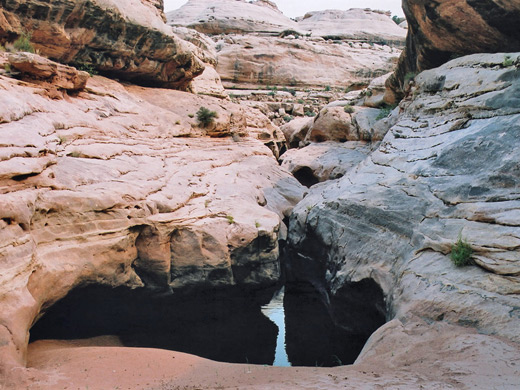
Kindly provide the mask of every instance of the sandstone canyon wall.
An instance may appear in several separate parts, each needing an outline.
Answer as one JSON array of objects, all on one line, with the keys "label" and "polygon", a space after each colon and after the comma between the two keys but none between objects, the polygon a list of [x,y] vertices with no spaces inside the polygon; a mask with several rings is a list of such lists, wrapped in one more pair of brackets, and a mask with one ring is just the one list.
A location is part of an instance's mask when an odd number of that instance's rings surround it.
[{"label": "sandstone canyon wall", "polygon": [[217,53],[217,70],[226,86],[255,89],[259,86],[283,85],[299,88],[333,86],[343,88],[355,85],[367,85],[371,78],[385,74],[392,70],[407,32],[398,26],[385,14],[369,10],[354,9],[346,11],[321,11],[308,14],[303,20],[296,22],[285,16],[268,2],[255,2],[220,0],[216,2],[208,1],[190,1],[179,9],[166,13],[170,25],[188,27],[213,36]]},{"label": "sandstone canyon wall", "polygon": [[410,77],[424,70],[439,66],[453,58],[473,53],[486,53],[511,52],[520,50],[520,36],[518,26],[520,18],[520,10],[517,1],[473,0],[462,1],[455,0],[426,1],[422,0],[404,0],[403,7],[408,23],[408,33],[406,41],[406,48],[401,57],[396,72],[389,80],[388,85],[392,93],[387,97],[388,101],[394,101],[402,98]]},{"label": "sandstone canyon wall", "polygon": [[78,2],[70,0],[43,3],[2,0],[0,4],[0,42],[13,41],[23,33],[31,33],[31,41],[40,53],[60,62],[79,65],[86,64],[101,72],[143,84],[173,88],[185,88],[191,79],[202,73],[204,69],[203,61],[196,55],[190,44],[178,38],[164,22],[161,1],[152,2],[135,0],[115,1],[93,1]]}]

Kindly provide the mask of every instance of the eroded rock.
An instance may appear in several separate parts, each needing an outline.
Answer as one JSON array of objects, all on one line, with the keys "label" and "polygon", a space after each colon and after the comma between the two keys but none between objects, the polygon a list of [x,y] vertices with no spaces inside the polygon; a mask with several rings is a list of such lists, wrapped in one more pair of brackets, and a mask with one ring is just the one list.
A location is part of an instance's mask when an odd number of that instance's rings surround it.
[{"label": "eroded rock", "polygon": [[[520,84],[516,63],[520,54],[510,52],[511,63],[506,67],[503,62],[504,54],[469,56],[454,60],[438,68],[420,73],[409,97],[400,104],[403,112],[387,134],[378,149],[341,179],[312,188],[295,210],[290,226],[289,238],[296,264],[321,270],[313,282],[328,285],[333,296],[344,284],[370,278],[384,290],[390,317],[406,321],[413,315],[429,320],[434,328],[439,321],[474,328],[483,334],[502,336],[518,343],[520,339],[519,317],[514,314],[520,304],[519,292],[520,258],[518,247],[520,240],[520,228],[517,220],[520,182],[518,154],[520,107],[515,97]],[[459,236],[465,239],[474,251],[473,260],[477,265],[457,268],[450,259],[450,253]]]},{"label": "eroded rock", "polygon": [[520,51],[520,35],[517,25],[520,15],[519,3],[513,0],[499,1],[487,1],[471,0],[463,2],[455,0],[443,0],[434,2],[419,0],[407,0],[402,2],[408,25],[406,48],[399,61],[398,68],[388,82],[389,91],[385,99],[391,103],[401,99],[404,95],[410,77],[424,70],[436,67],[455,57],[475,53],[490,53]]},{"label": "eroded rock", "polygon": [[12,41],[25,31],[31,33],[31,42],[40,53],[56,61],[77,65],[88,64],[99,71],[142,84],[184,89],[191,79],[202,73],[204,66],[202,61],[194,53],[193,47],[174,35],[171,28],[164,23],[161,11],[157,8],[160,2],[134,0],[116,1],[100,1],[94,0],[82,2],[64,0],[41,4],[36,2],[9,1],[2,4],[0,23],[0,35]]},{"label": "eroded rock", "polygon": [[[147,288],[167,294],[177,288],[215,288],[221,286],[241,286],[246,289],[272,285],[279,279],[278,242],[283,220],[302,197],[303,187],[279,166],[270,148],[283,142],[283,135],[258,111],[245,109],[228,101],[164,89],[152,89],[122,84],[97,76],[89,79],[86,91],[62,100],[49,100],[39,87],[0,76],[0,270],[1,307],[0,330],[0,349],[2,370],[23,364],[28,340],[28,330],[43,311],[75,287],[93,284]],[[203,105],[219,114],[212,127],[202,127],[194,114]]]}]

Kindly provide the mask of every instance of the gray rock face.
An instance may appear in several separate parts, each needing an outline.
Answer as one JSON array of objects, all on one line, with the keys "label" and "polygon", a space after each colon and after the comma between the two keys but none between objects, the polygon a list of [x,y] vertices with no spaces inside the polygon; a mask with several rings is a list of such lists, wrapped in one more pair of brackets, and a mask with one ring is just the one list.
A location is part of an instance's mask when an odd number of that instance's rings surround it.
[{"label": "gray rock face", "polygon": [[[389,318],[405,319],[415,315],[431,321],[442,321],[475,328],[482,333],[502,336],[520,342],[520,318],[518,314],[520,285],[520,106],[518,95],[520,88],[519,53],[510,54],[474,55],[453,60],[439,68],[423,72],[416,79],[416,86],[399,107],[404,111],[375,152],[339,180],[314,187],[295,210],[290,225],[289,242],[294,258],[301,264],[319,266],[321,282],[329,286],[333,296],[344,284],[369,278],[377,282],[385,294]],[[448,255],[459,235],[472,246],[475,266],[456,268]]]}]

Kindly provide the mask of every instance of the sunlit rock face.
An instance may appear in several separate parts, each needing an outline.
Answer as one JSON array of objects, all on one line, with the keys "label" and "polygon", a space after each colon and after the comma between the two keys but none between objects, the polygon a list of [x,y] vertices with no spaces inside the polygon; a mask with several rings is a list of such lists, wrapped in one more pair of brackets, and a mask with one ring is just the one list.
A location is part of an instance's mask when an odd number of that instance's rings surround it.
[{"label": "sunlit rock face", "polygon": [[[0,76],[0,308],[0,361],[7,366],[23,363],[30,326],[47,308],[76,287],[94,284],[115,287],[142,288],[166,296],[176,290],[196,290],[213,288],[238,287],[248,290],[270,287],[280,279],[278,239],[285,234],[283,220],[302,197],[304,187],[286,171],[280,168],[275,156],[284,143],[283,134],[260,112],[220,99],[167,89],[154,89],[122,84],[99,76],[91,77],[83,91],[50,90],[49,86]],[[202,124],[196,114],[201,107],[217,112],[212,123]]]}]

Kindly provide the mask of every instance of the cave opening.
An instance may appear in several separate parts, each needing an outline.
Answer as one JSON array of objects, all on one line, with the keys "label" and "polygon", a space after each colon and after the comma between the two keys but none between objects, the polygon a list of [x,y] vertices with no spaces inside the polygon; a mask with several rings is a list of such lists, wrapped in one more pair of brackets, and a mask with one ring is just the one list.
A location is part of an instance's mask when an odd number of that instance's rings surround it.
[{"label": "cave opening", "polygon": [[329,300],[309,283],[288,283],[273,295],[275,289],[253,292],[232,288],[159,296],[146,289],[113,288],[95,285],[75,289],[47,310],[31,329],[31,342],[44,339],[73,340],[109,335],[117,336],[121,344],[128,347],[141,347],[165,349],[183,352],[222,362],[288,366],[320,366],[327,367],[354,363],[370,334],[385,322],[383,296],[377,284],[365,281],[345,287]]}]

